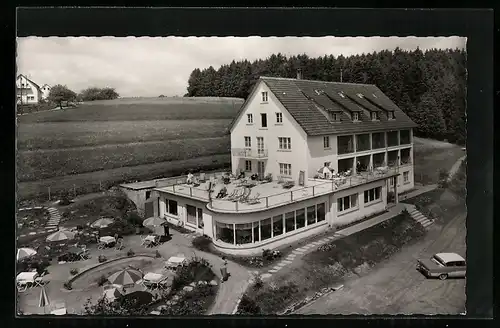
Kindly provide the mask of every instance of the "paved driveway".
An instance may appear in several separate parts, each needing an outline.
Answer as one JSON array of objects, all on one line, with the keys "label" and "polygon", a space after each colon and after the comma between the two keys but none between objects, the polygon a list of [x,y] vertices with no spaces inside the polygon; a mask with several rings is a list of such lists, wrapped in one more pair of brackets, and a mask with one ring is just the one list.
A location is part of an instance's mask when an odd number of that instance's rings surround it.
[{"label": "paved driveway", "polygon": [[409,246],[388,260],[382,263],[366,276],[346,282],[344,288],[321,298],[301,309],[296,313],[303,314],[457,314],[465,312],[465,279],[451,279],[443,281],[426,278],[414,269],[417,258],[426,258],[437,252],[444,251],[456,252],[465,257],[465,244],[466,228],[465,224],[466,214],[464,213],[455,217],[442,229],[429,232],[425,240]]}]

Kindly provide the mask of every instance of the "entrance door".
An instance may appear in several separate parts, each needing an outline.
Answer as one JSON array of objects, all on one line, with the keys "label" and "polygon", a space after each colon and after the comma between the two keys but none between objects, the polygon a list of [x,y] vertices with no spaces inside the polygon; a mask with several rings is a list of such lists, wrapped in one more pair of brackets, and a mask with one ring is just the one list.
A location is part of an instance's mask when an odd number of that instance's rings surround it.
[{"label": "entrance door", "polygon": [[148,218],[154,216],[154,203],[151,201],[147,202],[145,202],[145,218]]},{"label": "entrance door", "polygon": [[260,156],[264,155],[264,138],[262,137],[257,137],[257,147],[258,155]]},{"label": "entrance door", "polygon": [[258,166],[258,173],[259,179],[263,179],[264,178],[265,170],[265,165],[264,161],[259,161],[257,162]]}]

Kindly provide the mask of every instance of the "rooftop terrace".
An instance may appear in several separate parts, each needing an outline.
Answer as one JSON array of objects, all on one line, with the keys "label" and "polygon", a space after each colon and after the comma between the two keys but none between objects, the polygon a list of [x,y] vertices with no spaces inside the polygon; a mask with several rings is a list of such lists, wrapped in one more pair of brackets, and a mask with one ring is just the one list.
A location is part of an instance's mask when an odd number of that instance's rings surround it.
[{"label": "rooftop terrace", "polygon": [[[252,182],[256,184],[251,187],[245,187],[242,180],[231,180],[229,184],[224,185],[219,179],[222,175],[217,176],[217,174],[212,177],[213,190],[210,202],[208,188],[210,179],[196,187],[185,183],[186,179],[180,179],[174,184],[157,188],[154,190],[167,193],[207,202],[207,207],[211,210],[222,213],[249,213],[268,209],[299,201],[316,197],[337,191],[343,190],[370,182],[388,178],[392,176],[398,175],[398,168],[390,168],[384,172],[369,172],[348,177],[339,178],[335,178],[331,180],[319,179],[308,179],[308,186],[302,186],[296,185],[288,189],[284,188],[283,184],[277,181],[267,182]],[[237,198],[233,199],[227,196],[221,199],[215,197],[224,186],[227,190],[227,195],[231,195],[233,192],[242,193],[246,189],[250,193],[246,201]]]}]

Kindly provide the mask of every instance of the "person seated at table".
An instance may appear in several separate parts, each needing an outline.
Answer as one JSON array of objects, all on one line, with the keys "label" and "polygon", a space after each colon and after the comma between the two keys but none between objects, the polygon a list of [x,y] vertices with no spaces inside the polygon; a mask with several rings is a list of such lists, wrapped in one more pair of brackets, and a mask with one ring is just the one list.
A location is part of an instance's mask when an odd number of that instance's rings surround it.
[{"label": "person seated at table", "polygon": [[187,176],[186,184],[193,184],[194,182],[194,176],[190,171]]},{"label": "person seated at table", "polygon": [[224,198],[227,194],[227,189],[224,185],[220,190],[216,197],[216,198],[220,199],[218,198]]}]

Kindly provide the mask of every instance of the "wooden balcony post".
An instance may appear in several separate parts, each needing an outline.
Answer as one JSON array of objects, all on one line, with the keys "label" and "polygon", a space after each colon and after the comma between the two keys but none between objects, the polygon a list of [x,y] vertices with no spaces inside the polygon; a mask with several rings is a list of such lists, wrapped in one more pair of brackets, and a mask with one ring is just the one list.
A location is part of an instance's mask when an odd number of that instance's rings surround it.
[{"label": "wooden balcony post", "polygon": [[[315,194],[315,186],[312,187],[313,195],[314,197]],[[332,179],[332,181],[333,181],[333,180]]]},{"label": "wooden balcony post", "polygon": [[267,196],[266,199],[266,208],[270,207],[269,206],[269,203],[268,202],[269,196]]},{"label": "wooden balcony post", "polygon": [[293,201],[293,191],[290,192],[291,198],[292,203]]}]

